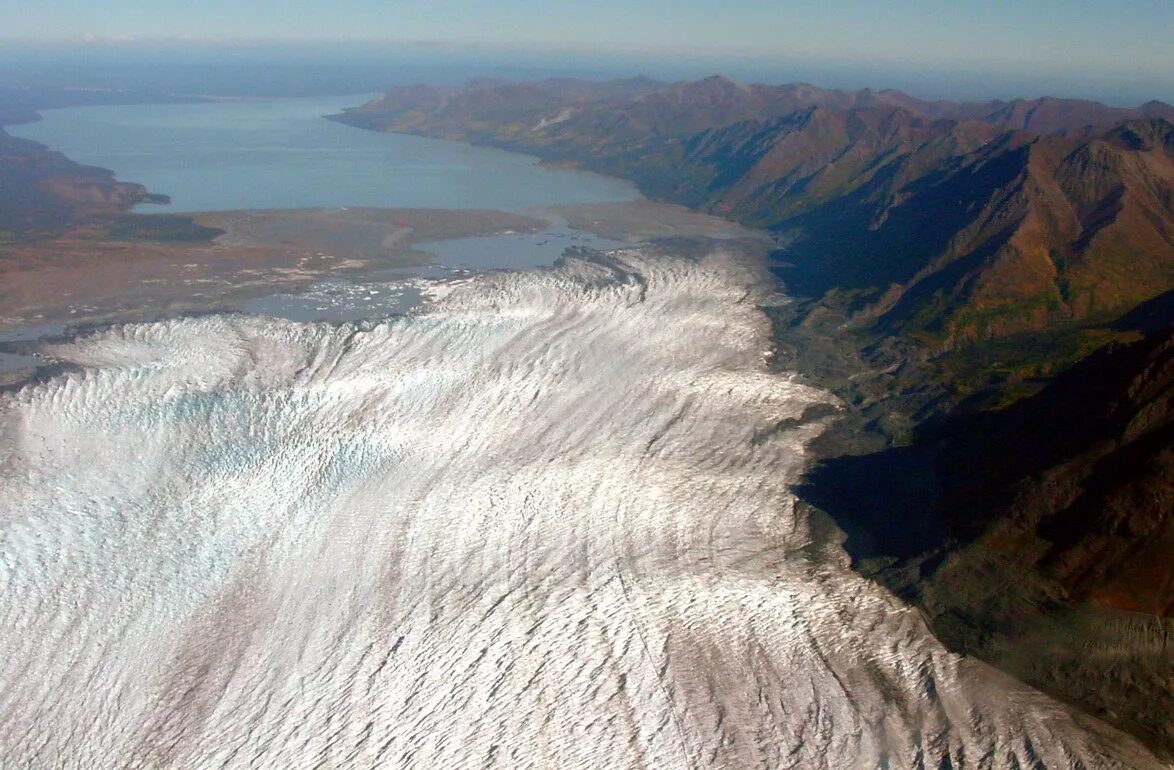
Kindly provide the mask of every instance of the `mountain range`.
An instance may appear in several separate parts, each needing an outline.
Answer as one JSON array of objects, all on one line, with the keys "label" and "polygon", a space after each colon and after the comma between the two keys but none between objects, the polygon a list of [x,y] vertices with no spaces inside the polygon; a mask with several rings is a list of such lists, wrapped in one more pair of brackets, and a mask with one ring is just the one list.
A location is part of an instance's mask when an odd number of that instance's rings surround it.
[{"label": "mountain range", "polygon": [[793,293],[814,298],[836,293],[853,316],[939,349],[953,349],[1014,335],[1105,322],[1174,286],[1174,109],[1160,101],[1125,110],[1086,101],[1050,98],[979,103],[927,102],[897,91],[836,91],[806,85],[752,86],[716,76],[699,82],[662,84],[642,78],[604,83],[478,81],[456,89],[400,88],[335,118],[358,126],[495,145],[632,179],[648,194],[777,232],[779,273]]}]

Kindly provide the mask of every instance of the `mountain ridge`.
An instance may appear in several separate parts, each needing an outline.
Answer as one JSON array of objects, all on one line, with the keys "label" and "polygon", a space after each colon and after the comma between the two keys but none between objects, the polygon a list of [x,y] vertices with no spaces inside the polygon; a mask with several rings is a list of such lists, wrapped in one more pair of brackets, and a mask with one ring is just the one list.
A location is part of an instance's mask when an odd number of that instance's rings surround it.
[{"label": "mountain ridge", "polygon": [[1174,285],[1174,153],[1170,141],[1174,108],[1157,101],[1126,110],[1084,100],[1042,99],[964,103],[923,101],[899,91],[836,91],[803,84],[763,86],[716,77],[656,86],[652,81],[601,83],[560,94],[567,81],[505,84],[496,81],[449,89],[415,87],[392,92],[334,119],[367,128],[415,133],[489,144],[632,179],[646,194],[778,232],[787,245],[777,253],[781,277],[795,293],[814,298],[838,292],[858,323],[905,335],[936,351],[959,349],[1023,333],[1107,321]]}]

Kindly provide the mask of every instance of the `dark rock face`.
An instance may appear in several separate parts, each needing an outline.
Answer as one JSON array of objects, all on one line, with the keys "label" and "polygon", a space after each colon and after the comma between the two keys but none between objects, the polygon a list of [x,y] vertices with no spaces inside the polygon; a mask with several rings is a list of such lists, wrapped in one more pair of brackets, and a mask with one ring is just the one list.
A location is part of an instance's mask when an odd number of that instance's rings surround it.
[{"label": "dark rock face", "polygon": [[1174,673],[1168,642],[1174,627],[1174,417],[1174,326],[1167,325],[1130,344],[1111,344],[1057,377],[1040,393],[999,411],[975,411],[963,406],[943,420],[923,427],[911,445],[867,455],[829,459],[813,470],[802,492],[808,501],[831,514],[849,535],[844,545],[862,568],[925,609],[943,640],[962,651],[982,656],[1028,681],[1142,735],[1167,752],[1174,752],[1174,696],[1169,686]]},{"label": "dark rock face", "polygon": [[[1174,547],[1174,327],[1169,326],[1131,344],[1111,344],[1064,373],[1038,394],[999,411],[975,411],[962,406],[943,420],[924,426],[911,444],[875,454],[829,460],[812,473],[811,502],[857,527],[859,536],[846,544],[858,559],[885,556],[908,558],[947,544],[980,542],[1054,582],[1067,601],[1091,601],[1110,608],[1168,616],[1174,615],[1174,565],[1166,558]],[[866,501],[883,487],[889,489],[885,513]],[[905,510],[915,511],[925,522],[912,533],[901,530],[911,523]],[[861,519],[859,510],[870,510],[869,519]],[[886,526],[900,521],[901,529]]]},{"label": "dark rock face", "polygon": [[[1013,558],[1035,568],[1062,587],[1070,601],[1089,601],[1123,610],[1170,616],[1174,611],[1174,504],[1174,326],[1129,345],[1114,345],[1091,356],[1056,379],[1044,391],[1001,412],[962,417],[940,429],[944,447],[936,465],[944,486],[940,507],[953,532],[966,539],[981,537]],[[1029,547],[999,530],[1018,527],[1032,534],[1045,548]]]}]

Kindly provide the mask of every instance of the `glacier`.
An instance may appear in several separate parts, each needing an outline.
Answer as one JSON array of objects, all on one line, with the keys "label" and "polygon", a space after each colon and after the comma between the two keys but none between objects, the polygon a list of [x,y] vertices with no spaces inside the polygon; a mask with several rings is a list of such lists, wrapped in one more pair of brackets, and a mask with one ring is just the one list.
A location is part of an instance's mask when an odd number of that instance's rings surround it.
[{"label": "glacier", "polygon": [[218,315],[109,327],[52,349],[70,370],[0,397],[0,766],[47,768],[423,767],[428,768],[1080,768],[1161,766],[1143,748],[1121,734],[940,645],[917,612],[854,573],[838,543],[820,541],[790,489],[804,471],[805,447],[825,426],[801,415],[832,396],[769,366],[770,328],[759,307],[769,288],[759,268],[729,253],[688,260],[633,249],[542,270],[488,274],[429,284],[427,303],[406,317],[359,324],[304,323],[246,315]]}]

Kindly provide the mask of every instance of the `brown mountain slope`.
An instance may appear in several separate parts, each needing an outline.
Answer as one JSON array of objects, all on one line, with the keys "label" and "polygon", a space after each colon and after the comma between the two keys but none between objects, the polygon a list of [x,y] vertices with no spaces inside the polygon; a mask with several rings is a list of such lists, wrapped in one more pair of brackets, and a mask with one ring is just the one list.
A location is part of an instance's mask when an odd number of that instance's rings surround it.
[{"label": "brown mountain slope", "polygon": [[[984,123],[996,129],[1086,137],[1128,120],[1174,119],[1174,106],[1154,100],[1134,109],[1113,108],[1094,101],[1048,97],[1032,100],[976,102],[925,101],[893,89],[848,92],[796,83],[780,86],[741,83],[718,74],[696,82],[661,83],[641,77],[603,82],[563,79],[518,83],[480,79],[458,88],[400,87],[346,114],[343,120],[385,130],[402,130],[463,112],[486,117],[492,112],[498,122],[447,126],[469,141],[517,139],[567,109],[549,140],[569,140],[588,131],[611,130],[610,136],[595,135],[595,140],[633,139],[639,132],[663,136],[695,133],[747,120],[766,120],[818,106],[834,110],[898,107],[934,120]],[[485,102],[494,102],[491,110],[484,107]],[[538,114],[543,110],[556,110],[551,114]]]},{"label": "brown mountain slope", "polygon": [[[746,85],[718,75],[700,81],[665,84],[643,78],[598,82],[562,78],[525,83],[479,80],[458,88],[400,87],[342,116],[344,120],[376,129],[406,131],[414,127],[431,132],[441,125],[468,140],[501,140],[545,132],[565,140],[589,131],[609,131],[608,140],[641,138],[646,135],[683,135],[744,120],[782,115],[819,105],[842,108],[889,101],[889,97],[869,91],[857,92],[832,91],[802,84],[782,86]],[[453,119],[463,113],[478,119],[462,125]],[[904,96],[892,91],[894,105]]]},{"label": "brown mountain slope", "polygon": [[[1166,557],[1174,547],[1174,322],[1134,342],[1110,344],[1059,375],[1040,392],[1001,410],[977,412],[964,407],[923,426],[909,445],[864,457],[829,460],[812,475],[812,501],[859,527],[847,546],[861,559],[886,555],[908,557],[932,550],[949,539],[979,545],[1040,574],[1052,583],[1054,596],[1114,609],[1174,617],[1174,565]],[[904,530],[908,520],[896,511],[913,507],[925,523],[916,539]],[[925,474],[895,474],[894,468],[930,467],[933,484],[925,487]],[[863,504],[882,488],[889,490],[885,510]]]},{"label": "brown mountain slope", "polygon": [[[971,169],[1002,163],[1010,178],[1002,184],[988,186],[982,205],[953,239],[897,292],[890,292],[891,305],[879,307],[886,320],[899,328],[938,333],[953,343],[1004,336],[1068,323],[1106,320],[1174,286],[1174,126],[1162,119],[1124,124],[1111,132],[1077,144],[1051,137],[1033,139],[1022,147],[981,151],[968,156],[960,171],[968,181]],[[936,190],[950,189],[948,177]]]},{"label": "brown mountain slope", "polygon": [[[1043,392],[1000,413],[964,419],[969,425],[944,430],[950,444],[937,461],[946,486],[941,508],[962,535],[980,533],[986,546],[1034,567],[1062,587],[1068,598],[1128,611],[1174,616],[1174,565],[1168,558],[1174,551],[1174,326],[1132,344],[1108,346],[1063,374]],[[1009,534],[1010,530],[1029,531],[1032,537]]]},{"label": "brown mountain slope", "polygon": [[[715,76],[695,83],[674,83],[632,96],[608,95],[608,85],[598,86],[590,102],[548,85],[473,85],[440,95],[428,89],[397,91],[340,118],[369,127],[446,136],[508,147],[634,179],[649,194],[778,231],[790,244],[781,254],[783,278],[796,293],[815,297],[840,292],[859,318],[908,335],[939,350],[1043,329],[1108,319],[1174,285],[1171,126],[1162,116],[1174,110],[1157,102],[1129,111],[1080,100],[1046,99],[978,104],[921,101],[896,91],[832,91],[804,85],[752,86]],[[1087,136],[1091,126],[1117,122],[1115,127]]]},{"label": "brown mountain slope", "polygon": [[1129,123],[1084,142],[1020,132],[998,133],[986,124],[934,121],[899,108],[870,108],[836,112],[820,107],[771,121],[742,123],[696,136],[674,153],[685,179],[708,178],[708,185],[675,195],[684,202],[793,235],[794,243],[780,255],[792,265],[781,273],[796,291],[814,296],[838,289],[857,292],[857,306],[889,328],[949,347],[1067,323],[1109,318],[1174,286],[1174,156],[1170,149],[1171,124],[1161,119]]}]

